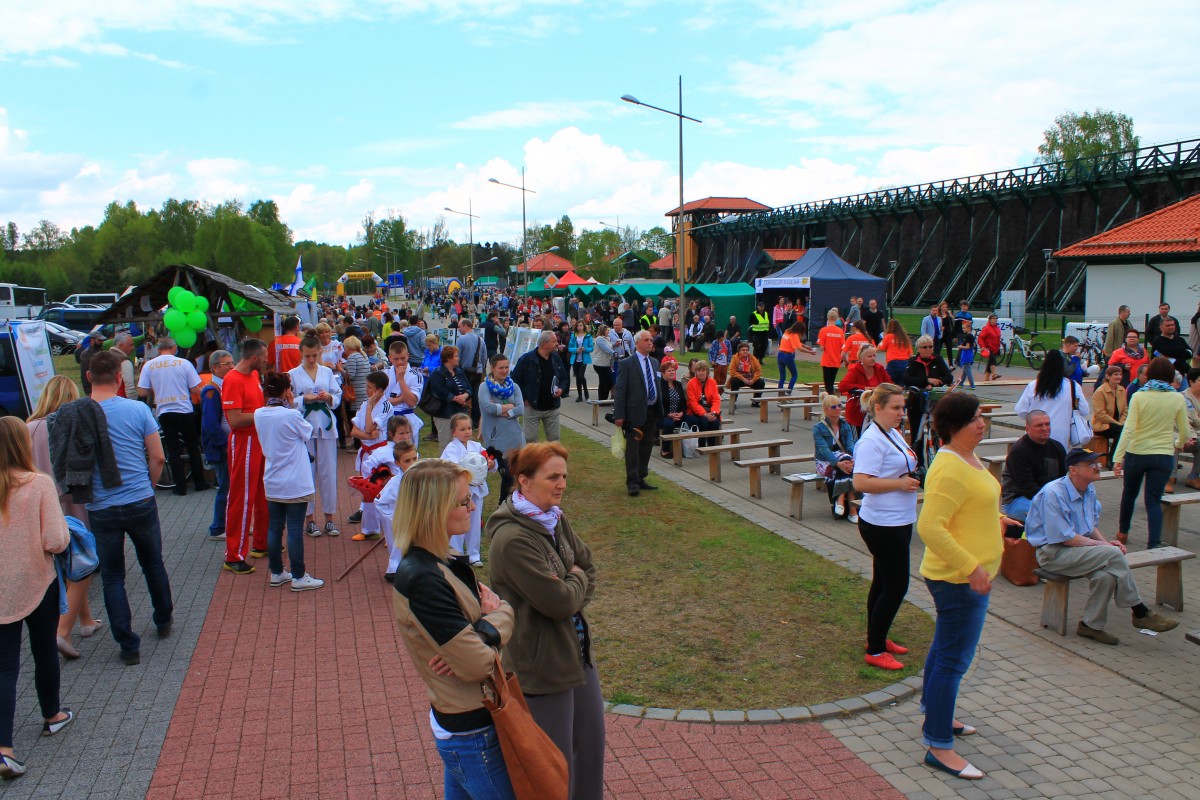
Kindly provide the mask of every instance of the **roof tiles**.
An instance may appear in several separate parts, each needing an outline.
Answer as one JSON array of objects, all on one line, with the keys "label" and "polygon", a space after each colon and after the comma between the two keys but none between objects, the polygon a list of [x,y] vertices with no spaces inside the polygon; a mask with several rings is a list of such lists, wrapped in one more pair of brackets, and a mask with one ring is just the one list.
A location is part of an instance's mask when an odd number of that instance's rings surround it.
[{"label": "roof tiles", "polygon": [[1087,259],[1091,257],[1129,255],[1151,255],[1189,253],[1200,253],[1200,193],[1191,197],[1054,252],[1055,257]]}]

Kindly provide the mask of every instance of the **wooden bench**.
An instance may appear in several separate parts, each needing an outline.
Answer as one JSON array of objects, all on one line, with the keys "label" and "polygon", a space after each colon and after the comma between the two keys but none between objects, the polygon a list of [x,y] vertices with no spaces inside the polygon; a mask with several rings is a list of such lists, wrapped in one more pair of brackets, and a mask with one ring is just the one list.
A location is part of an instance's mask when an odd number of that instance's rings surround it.
[{"label": "wooden bench", "polygon": [[1163,543],[1173,547],[1177,546],[1180,526],[1182,506],[1191,504],[1200,503],[1200,491],[1182,494],[1164,495],[1161,501],[1163,514],[1162,531],[1162,539]]},{"label": "wooden bench", "polygon": [[586,401],[592,406],[592,427],[598,427],[600,416],[600,407],[610,407],[614,405],[614,398],[610,398],[605,400],[590,400]]},{"label": "wooden bench", "polygon": [[[1131,569],[1152,566],[1157,566],[1156,603],[1169,605],[1177,611],[1183,611],[1182,561],[1195,558],[1195,554],[1176,547],[1162,547],[1149,550],[1127,553],[1125,559]],[[1037,568],[1033,571],[1045,582],[1041,626],[1055,630],[1062,636],[1067,636],[1069,585],[1074,578]]]},{"label": "wooden bench", "polygon": [[721,479],[721,455],[729,452],[731,459],[736,460],[742,450],[767,447],[768,457],[780,457],[781,446],[793,444],[791,439],[774,439],[760,441],[742,442],[705,446],[697,448],[697,452],[708,456],[710,480],[719,483]]},{"label": "wooden bench", "polygon": [[813,395],[795,395],[781,394],[780,396],[774,397],[763,397],[759,399],[759,421],[764,424],[768,422],[768,412],[771,403],[800,403],[819,402],[818,398]]},{"label": "wooden bench", "polygon": [[1187,632],[1185,636],[1187,640],[1195,644],[1200,645],[1200,629],[1195,630]]},{"label": "wooden bench", "polygon": [[780,403],[778,407],[782,415],[782,430],[786,432],[790,430],[791,411],[794,409],[803,409],[804,417],[804,421],[811,421],[814,409],[820,409],[822,406],[822,402],[818,400],[806,402],[790,402]]},{"label": "wooden bench", "polygon": [[683,440],[695,438],[724,438],[728,437],[730,442],[735,444],[740,443],[740,435],[753,433],[750,428],[725,428],[716,430],[668,434],[662,434],[661,439],[672,443],[672,459],[674,464],[681,467],[683,463],[682,444]]},{"label": "wooden bench", "polygon": [[1021,436],[1014,436],[1010,437],[988,438],[982,440],[978,446],[985,446],[1006,445],[1006,451],[1011,451],[1012,447],[1020,440]]},{"label": "wooden bench", "polygon": [[804,502],[804,485],[811,482],[818,492],[824,489],[824,479],[816,473],[796,473],[789,475],[783,476],[783,481],[790,485],[789,516],[796,519],[802,519]]},{"label": "wooden bench", "polygon": [[761,389],[745,388],[734,390],[727,386],[723,389],[730,399],[728,406],[729,414],[732,415],[736,414],[738,400],[739,396],[750,397],[753,401],[756,395],[759,401],[768,392],[778,395],[786,394],[786,390],[775,388],[765,387]]},{"label": "wooden bench", "polygon": [[771,474],[779,474],[781,464],[808,462],[816,459],[812,453],[805,455],[795,455],[743,460],[736,460],[732,463],[741,468],[749,469],[750,491],[750,497],[760,500],[762,496],[761,483],[761,471],[763,467],[767,467]]},{"label": "wooden bench", "polygon": [[992,437],[992,425],[995,420],[1010,418],[1020,418],[1016,411],[990,411],[983,414],[986,421],[986,431],[985,436]]}]

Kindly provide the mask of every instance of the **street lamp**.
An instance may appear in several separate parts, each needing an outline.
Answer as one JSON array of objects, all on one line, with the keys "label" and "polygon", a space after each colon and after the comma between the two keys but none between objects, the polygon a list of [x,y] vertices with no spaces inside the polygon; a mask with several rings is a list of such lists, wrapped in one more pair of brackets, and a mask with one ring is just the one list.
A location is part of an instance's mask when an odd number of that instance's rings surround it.
[{"label": "street lamp", "polygon": [[[468,212],[464,212],[446,207],[443,209],[448,212],[462,215],[469,217],[469,228],[470,250],[469,261],[474,258],[473,230],[473,220],[479,217],[470,212],[473,211],[470,198],[468,204]],[[470,276],[473,284],[474,279],[473,272]]]},{"label": "street lamp", "polygon": [[681,314],[685,304],[685,274],[684,251],[685,244],[684,221],[684,172],[683,149],[683,123],[685,119],[702,124],[701,120],[683,114],[682,99],[682,76],[679,76],[678,87],[678,111],[672,111],[643,102],[628,94],[622,96],[621,100],[658,111],[676,117],[678,121],[679,177],[679,202],[677,222],[678,239],[676,249],[676,257],[679,282],[679,307]]},{"label": "street lamp", "polygon": [[[485,264],[496,262],[500,260],[498,256],[492,256],[490,258],[470,264],[468,268],[473,276],[473,268]],[[473,288],[475,282],[473,278],[471,282]]]},{"label": "street lamp", "polygon": [[526,254],[527,242],[526,207],[526,202],[525,195],[529,193],[536,193],[536,191],[525,188],[525,167],[521,166],[521,185],[518,186],[500,181],[495,178],[488,178],[489,182],[510,188],[516,189],[522,192],[521,198],[522,202],[522,222],[521,255],[522,263],[526,265],[526,276],[524,294],[527,299],[528,269]]}]

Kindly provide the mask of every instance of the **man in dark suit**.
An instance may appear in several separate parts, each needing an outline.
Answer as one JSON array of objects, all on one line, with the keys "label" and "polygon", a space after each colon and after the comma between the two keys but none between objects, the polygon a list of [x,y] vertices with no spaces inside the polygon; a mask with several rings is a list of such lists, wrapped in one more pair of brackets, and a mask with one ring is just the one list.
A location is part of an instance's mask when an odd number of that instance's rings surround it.
[{"label": "man in dark suit", "polygon": [[662,386],[659,376],[660,363],[649,354],[654,350],[653,337],[649,331],[639,331],[634,338],[635,355],[623,362],[616,381],[613,416],[615,424],[623,430],[626,440],[625,460],[627,489],[630,496],[638,496],[642,490],[653,490],[658,488],[647,483],[648,468],[663,411]]}]

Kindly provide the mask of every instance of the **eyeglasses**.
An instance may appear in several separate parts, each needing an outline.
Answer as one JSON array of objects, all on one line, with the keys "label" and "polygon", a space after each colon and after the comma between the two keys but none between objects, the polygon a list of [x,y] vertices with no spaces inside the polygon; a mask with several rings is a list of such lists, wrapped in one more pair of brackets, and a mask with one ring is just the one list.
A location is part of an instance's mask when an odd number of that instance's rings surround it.
[{"label": "eyeglasses", "polygon": [[931,345],[920,345],[918,349],[931,349],[934,347]]},{"label": "eyeglasses", "polygon": [[833,403],[828,407],[830,410],[843,408],[843,404],[839,403]]},{"label": "eyeglasses", "polygon": [[456,508],[464,508],[469,509],[474,507],[474,502],[473,497],[469,496],[467,499],[456,504]]}]

